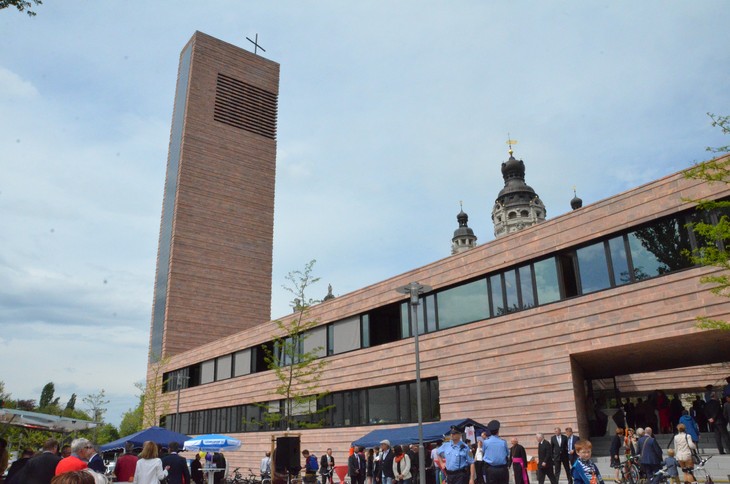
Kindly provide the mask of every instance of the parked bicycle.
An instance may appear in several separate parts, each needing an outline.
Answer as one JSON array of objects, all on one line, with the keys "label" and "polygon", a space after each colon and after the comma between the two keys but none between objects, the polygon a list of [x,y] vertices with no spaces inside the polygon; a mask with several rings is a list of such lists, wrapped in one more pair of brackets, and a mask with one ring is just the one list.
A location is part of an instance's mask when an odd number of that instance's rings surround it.
[{"label": "parked bicycle", "polygon": [[226,484],[245,484],[246,482],[243,477],[241,473],[239,471],[240,468],[235,468],[232,473],[233,477],[229,476],[225,481]]},{"label": "parked bicycle", "polygon": [[[714,481],[705,466],[708,460],[712,458],[712,456],[708,456],[700,459],[699,463],[695,465],[693,474],[698,482],[702,482],[705,484],[714,484]],[[701,475],[704,480],[699,479]]]},{"label": "parked bicycle", "polygon": [[625,461],[620,462],[620,469],[621,473],[620,478],[620,484],[638,484],[640,480],[640,476],[639,465],[637,456],[629,456]]}]

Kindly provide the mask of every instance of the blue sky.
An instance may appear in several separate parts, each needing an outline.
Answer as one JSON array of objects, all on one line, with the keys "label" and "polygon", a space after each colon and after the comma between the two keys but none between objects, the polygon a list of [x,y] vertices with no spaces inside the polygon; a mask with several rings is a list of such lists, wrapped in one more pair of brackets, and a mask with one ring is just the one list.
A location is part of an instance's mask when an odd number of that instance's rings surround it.
[{"label": "blue sky", "polygon": [[315,258],[321,298],[330,282],[337,296],[447,256],[461,199],[480,244],[494,239],[490,211],[502,183],[500,165],[507,157],[507,132],[518,141],[514,154],[525,161],[527,181],[544,200],[549,218],[568,212],[574,188],[587,205],[706,159],[705,147],[729,143],[710,125],[706,112],[730,114],[730,5],[725,1],[408,1],[127,1],[45,1],[33,19],[9,9],[0,11],[0,262],[0,377],[15,398],[38,398],[44,384],[52,380],[63,402],[75,391],[80,397],[104,389],[112,401],[106,418],[114,423],[137,401],[134,383],[144,379],[163,186],[179,52],[196,29],[248,49],[257,32],[266,57],[281,64],[274,256],[273,317],[288,313],[288,294],[281,289],[286,273]]}]

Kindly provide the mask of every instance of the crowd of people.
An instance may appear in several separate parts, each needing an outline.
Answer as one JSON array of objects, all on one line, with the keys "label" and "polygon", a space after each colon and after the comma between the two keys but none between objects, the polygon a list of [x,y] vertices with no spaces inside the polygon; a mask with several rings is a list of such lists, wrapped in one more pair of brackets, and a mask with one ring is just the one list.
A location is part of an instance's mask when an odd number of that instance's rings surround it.
[{"label": "crowd of people", "polygon": [[668,404],[660,404],[656,411],[652,411],[653,402],[663,402],[663,391],[655,392],[645,400],[638,398],[636,405],[629,401],[622,402],[620,408],[620,415],[614,417],[617,427],[627,429],[652,428],[656,434],[677,433],[677,425],[682,423],[692,437],[695,443],[699,444],[701,433],[714,433],[715,444],[720,454],[730,453],[730,434],[727,427],[730,422],[730,383],[723,392],[715,392],[712,385],[708,385],[704,397],[697,395],[690,408],[686,409],[676,394]]},{"label": "crowd of people", "polygon": [[[492,420],[474,443],[464,440],[461,429],[452,428],[444,440],[426,445],[423,459],[426,484],[508,484],[512,469],[515,484],[529,484],[528,460],[525,448],[513,437],[509,444],[500,437],[500,421]],[[418,444],[392,445],[389,440],[382,440],[378,447],[366,449],[362,447],[353,447],[346,463],[351,484],[418,484],[420,471]],[[557,427],[548,442],[542,433],[536,435],[538,445],[537,476],[539,484],[544,484],[545,478],[549,478],[550,484],[556,484],[563,468],[570,484],[600,484],[602,480],[597,467],[591,460],[592,444],[587,440],[582,440],[567,426],[564,433]],[[333,484],[332,477],[334,462],[329,448],[318,465],[322,484]],[[314,470],[309,464],[315,457],[305,450],[305,481],[313,482]],[[262,472],[269,461],[267,456],[262,462]]]},{"label": "crowd of people", "polygon": [[704,395],[697,395],[687,409],[676,392],[670,399],[661,389],[653,392],[644,398],[637,398],[635,403],[627,399],[621,401],[619,407],[620,413],[613,416],[618,427],[629,428],[641,428],[650,427],[654,429],[656,434],[676,433],[676,426],[680,421],[683,415],[689,415],[696,422],[699,432],[714,432],[720,428],[718,424],[724,421],[726,426],[730,419],[729,410],[724,407],[730,397],[730,377],[727,377],[728,385],[723,389],[716,390],[713,385],[707,385]]},{"label": "crowd of people", "polygon": [[[145,442],[139,454],[135,453],[134,444],[128,443],[123,454],[117,458],[113,469],[108,469],[97,449],[90,441],[84,438],[73,439],[70,445],[60,446],[56,439],[48,439],[38,453],[28,449],[24,450],[21,457],[12,463],[3,484],[107,484],[111,482],[132,482],[136,484],[158,484],[163,480],[170,484],[204,484],[203,467],[200,453],[197,454],[189,467],[185,458],[179,455],[180,445],[176,442],[170,442],[165,452],[160,445],[150,441]],[[216,468],[225,469],[226,465],[225,458],[222,453],[216,453],[211,456],[212,462]],[[221,484],[224,478],[224,472],[216,472],[213,482],[207,484]],[[5,450],[6,445],[5,439],[0,439],[0,450]]]},{"label": "crowd of people", "polygon": [[[721,393],[708,384],[704,397],[698,395],[689,409],[685,409],[676,393],[671,400],[661,391],[653,392],[646,399],[638,398],[635,404],[628,400],[620,402],[616,433],[611,442],[610,457],[618,480],[628,464],[637,458],[644,476],[652,476],[663,466],[678,483],[681,469],[685,483],[695,482],[693,465],[703,431],[713,433],[719,454],[730,453],[730,376],[727,385]],[[474,442],[464,441],[460,429],[453,428],[447,439],[426,446],[423,461],[427,484],[508,484],[510,468],[513,472],[515,484],[529,484],[527,453],[516,437],[509,444],[499,436],[500,422],[492,420]],[[9,468],[4,484],[108,483],[107,469],[97,447],[84,437],[62,446],[54,439],[47,440],[39,453],[26,448]],[[146,441],[139,455],[130,444],[116,461],[112,474],[113,482],[132,482],[140,484],[155,484],[164,479],[171,484],[201,484],[205,482],[200,454],[196,454],[189,468],[185,458],[179,455],[179,444],[171,441],[165,454],[158,444]],[[537,484],[544,484],[546,478],[556,484],[563,469],[569,484],[594,484],[602,482],[598,468],[591,462],[592,444],[574,434],[572,428],[566,426],[564,434],[557,426],[548,441],[543,433],[537,433]],[[346,463],[351,484],[418,484],[419,468],[418,444],[392,446],[388,440],[383,440],[377,448],[354,447]],[[335,460],[330,449],[319,459],[304,449],[304,480],[307,484],[316,482],[319,473],[322,484],[334,484]],[[675,433],[666,456],[654,437],[656,427],[662,433]],[[0,470],[7,468],[7,442],[0,437]],[[271,477],[271,456],[268,452],[261,462],[262,478]],[[211,455],[213,468],[226,469],[225,459],[221,453]],[[213,484],[220,484],[224,478],[224,472],[215,472]]]}]

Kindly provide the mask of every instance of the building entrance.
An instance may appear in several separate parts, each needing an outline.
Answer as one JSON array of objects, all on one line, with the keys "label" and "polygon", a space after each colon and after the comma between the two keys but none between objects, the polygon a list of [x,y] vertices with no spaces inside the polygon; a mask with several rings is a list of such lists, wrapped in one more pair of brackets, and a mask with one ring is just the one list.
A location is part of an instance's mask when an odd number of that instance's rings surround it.
[{"label": "building entrance", "polygon": [[[571,360],[579,425],[582,435],[600,436],[611,435],[617,426],[652,426],[657,431],[666,431],[659,419],[660,408],[664,417],[676,394],[685,409],[689,410],[697,394],[704,398],[707,385],[711,385],[720,392],[725,384],[725,378],[730,375],[730,362],[727,351],[730,344],[730,332],[714,331],[703,331],[681,336],[654,339],[649,341],[615,346],[598,350],[571,354]],[[631,401],[635,409],[639,403],[638,422],[635,415],[628,415],[619,407],[620,402]]]}]

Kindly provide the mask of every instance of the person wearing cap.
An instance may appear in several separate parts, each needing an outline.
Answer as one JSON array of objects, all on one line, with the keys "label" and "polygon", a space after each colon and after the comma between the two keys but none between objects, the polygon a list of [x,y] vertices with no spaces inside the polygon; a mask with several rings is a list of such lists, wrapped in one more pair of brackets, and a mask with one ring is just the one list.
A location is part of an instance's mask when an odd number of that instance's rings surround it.
[{"label": "person wearing cap", "polygon": [[496,420],[491,420],[486,427],[491,436],[483,442],[483,457],[486,469],[486,484],[507,484],[509,480],[508,464],[509,450],[506,441],[498,436],[500,427],[500,422]]},{"label": "person wearing cap", "polygon": [[393,470],[393,464],[394,454],[391,448],[389,440],[385,439],[380,442],[381,453],[375,471],[375,476],[380,476],[380,484],[392,484],[395,477]]},{"label": "person wearing cap", "polygon": [[453,426],[450,432],[451,440],[443,443],[439,449],[438,454],[444,461],[448,484],[466,484],[468,479],[468,484],[474,484],[475,480],[475,467],[473,457],[467,444],[461,440],[461,431]]}]

